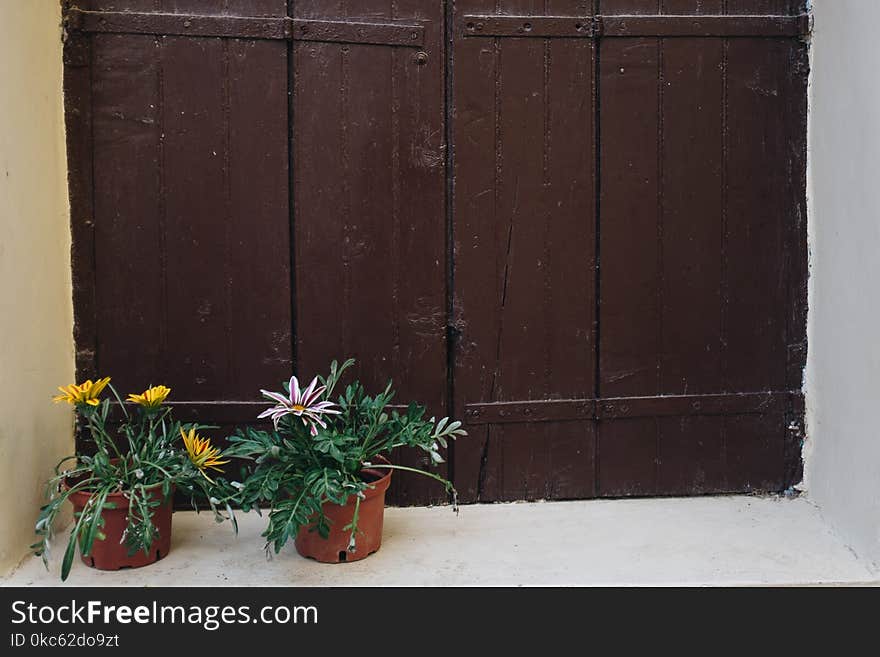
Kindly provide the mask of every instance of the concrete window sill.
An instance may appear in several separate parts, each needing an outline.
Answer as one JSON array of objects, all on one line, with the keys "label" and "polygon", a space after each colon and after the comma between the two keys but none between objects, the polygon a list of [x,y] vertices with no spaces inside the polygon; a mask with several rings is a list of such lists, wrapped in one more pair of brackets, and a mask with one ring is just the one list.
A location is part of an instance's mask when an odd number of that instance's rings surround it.
[{"label": "concrete window sill", "polygon": [[[175,514],[172,552],[164,560],[145,568],[112,572],[95,571],[77,561],[67,584],[75,586],[235,586],[518,585],[775,585],[880,583],[877,573],[861,560],[824,524],[817,509],[807,500],[770,497],[732,496],[703,498],[616,500],[464,506],[458,518],[448,507],[387,509],[382,549],[365,560],[337,565],[320,564],[300,557],[290,545],[268,562],[263,554],[261,533],[265,520],[253,514],[239,514],[240,532],[236,538],[228,525],[216,525],[209,513],[182,512]],[[38,559],[28,558],[3,581],[3,585],[58,586],[59,545],[49,573]]]}]

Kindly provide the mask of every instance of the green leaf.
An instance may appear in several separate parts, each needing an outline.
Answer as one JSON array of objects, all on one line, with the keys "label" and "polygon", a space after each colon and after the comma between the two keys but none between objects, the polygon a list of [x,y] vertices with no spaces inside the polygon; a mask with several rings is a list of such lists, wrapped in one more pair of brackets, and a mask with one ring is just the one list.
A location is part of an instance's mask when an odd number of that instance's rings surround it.
[{"label": "green leaf", "polygon": [[103,522],[102,511],[109,491],[108,487],[104,489],[98,493],[97,497],[93,496],[89,506],[92,515],[90,523],[87,525],[84,537],[81,543],[81,551],[84,556],[90,556],[97,533]]},{"label": "green leaf", "polygon": [[69,575],[75,553],[77,541],[74,534],[69,541],[63,558],[61,570],[61,580],[65,582]]},{"label": "green leaf", "polygon": [[76,550],[77,540],[85,514],[81,513],[78,515],[76,523],[71,531],[67,547],[63,558],[61,570],[61,577],[62,581],[66,581],[71,569]]}]

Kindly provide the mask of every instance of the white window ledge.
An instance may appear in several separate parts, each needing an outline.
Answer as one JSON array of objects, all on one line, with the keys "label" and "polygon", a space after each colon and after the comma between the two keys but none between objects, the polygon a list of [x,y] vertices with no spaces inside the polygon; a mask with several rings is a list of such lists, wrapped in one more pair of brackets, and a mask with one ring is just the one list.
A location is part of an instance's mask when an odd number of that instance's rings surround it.
[{"label": "white window ledge", "polygon": [[[180,586],[281,585],[306,586],[415,585],[741,585],[877,584],[880,578],[824,524],[817,509],[807,500],[770,497],[733,496],[723,497],[646,499],[463,506],[458,517],[448,507],[387,509],[382,549],[365,560],[335,565],[322,564],[299,557],[291,544],[268,562],[263,554],[261,533],[265,520],[253,514],[239,514],[240,532],[236,538],[228,525],[216,525],[210,513],[181,512],[174,515],[173,550],[163,561],[141,569],[104,572],[91,569],[77,561],[67,582],[75,586]],[[60,585],[57,570],[62,548],[59,543],[50,573],[37,558],[29,558],[3,581],[3,585],[36,586]]]}]

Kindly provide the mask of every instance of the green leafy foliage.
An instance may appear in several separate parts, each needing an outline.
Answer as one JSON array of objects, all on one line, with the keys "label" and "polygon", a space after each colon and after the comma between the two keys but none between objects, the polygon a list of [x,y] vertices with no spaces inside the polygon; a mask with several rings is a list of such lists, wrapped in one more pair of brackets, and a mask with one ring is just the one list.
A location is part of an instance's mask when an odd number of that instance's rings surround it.
[{"label": "green leafy foliage", "polygon": [[[159,533],[153,519],[156,508],[176,490],[182,491],[190,496],[196,509],[196,498],[207,501],[218,521],[230,520],[235,521],[229,501],[237,491],[224,484],[214,484],[191,461],[181,441],[181,430],[211,428],[201,425],[182,424],[173,420],[169,406],[150,408],[126,405],[110,386],[119,404],[106,399],[97,406],[78,404],[76,408],[79,423],[85,425],[94,444],[95,452],[66,457],[55,468],[55,474],[47,483],[46,491],[48,502],[40,510],[35,528],[39,540],[30,547],[47,567],[56,519],[71,496],[78,491],[91,495],[82,511],[76,513],[62,562],[61,579],[67,580],[78,545],[82,555],[90,555],[97,540],[105,540],[103,511],[117,507],[108,496],[121,492],[128,502],[127,526],[123,537],[130,555],[142,549],[146,554]],[[114,424],[112,406],[121,409],[123,416],[121,422]],[[153,494],[156,489],[162,492],[160,496]]]},{"label": "green leafy foliage", "polygon": [[[400,447],[421,448],[435,464],[443,461],[440,451],[448,446],[448,441],[467,434],[459,422],[425,417],[425,408],[412,402],[404,411],[388,408],[394,396],[391,383],[380,393],[370,396],[358,381],[351,382],[334,398],[334,394],[342,374],[355,362],[349,359],[340,366],[334,360],[327,377],[318,377],[324,388],[321,399],[334,403],[339,413],[322,417],[327,427],[315,427],[318,435],[312,435],[310,428],[299,416],[292,413],[280,418],[274,431],[248,427],[239,429],[228,439],[230,444],[224,455],[252,460],[254,466],[244,473],[242,484],[222,484],[238,489],[236,499],[244,511],[269,506],[268,525],[263,535],[267,540],[265,549],[277,552],[305,526],[327,538],[330,523],[322,510],[325,503],[345,505],[353,495],[356,501],[356,512],[351,524],[342,529],[351,532],[350,550],[355,548],[357,533],[357,510],[366,490],[372,485],[362,478],[363,467],[412,471],[433,478],[445,486],[455,506],[455,490],[450,482],[434,473],[391,464],[383,459]],[[290,393],[289,384],[284,384],[285,393]]]}]

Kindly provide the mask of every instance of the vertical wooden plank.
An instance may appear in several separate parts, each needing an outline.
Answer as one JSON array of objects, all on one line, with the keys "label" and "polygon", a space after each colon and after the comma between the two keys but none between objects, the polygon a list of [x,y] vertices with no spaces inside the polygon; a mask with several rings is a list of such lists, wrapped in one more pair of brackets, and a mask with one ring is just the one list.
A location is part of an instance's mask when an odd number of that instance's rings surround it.
[{"label": "vertical wooden plank", "polygon": [[662,0],[659,13],[671,15],[706,15],[723,14],[724,0]]},{"label": "vertical wooden plank", "polygon": [[[594,396],[595,378],[595,348],[592,331],[595,315],[595,206],[594,41],[581,39],[547,39],[543,41],[544,145],[542,192],[543,196],[544,234],[540,270],[543,274],[541,313],[543,325],[545,396],[563,395],[572,398],[588,398]],[[591,2],[567,0],[546,0],[544,10],[551,15],[588,15],[592,13]]]},{"label": "vertical wooden plank", "polygon": [[598,422],[597,435],[598,444],[597,491],[600,497],[642,496],[656,494],[657,484],[658,441],[654,439],[658,432],[655,419],[637,418]]},{"label": "vertical wooden plank", "polygon": [[[395,197],[394,148],[401,146],[394,129],[399,127],[399,110],[392,102],[391,48],[352,44],[341,46],[346,89],[344,127],[349,168],[346,173],[345,228],[343,240],[343,257],[347,263],[343,302],[347,310],[343,322],[343,341],[348,354],[358,359],[357,374],[368,389],[381,390],[392,375],[391,363],[395,338],[399,333],[399,316],[395,315],[398,244],[399,194]],[[341,17],[390,12],[390,0],[368,0],[362,3],[346,2]]]},{"label": "vertical wooden plank", "polygon": [[289,376],[292,370],[290,266],[291,261],[288,197],[287,118],[287,49],[284,43],[249,40],[230,40],[228,46],[228,184],[229,220],[226,237],[226,307],[228,326],[226,394],[239,399],[259,399],[259,389],[275,385]]},{"label": "vertical wooden plank", "polygon": [[[628,39],[628,43],[602,43],[602,144],[614,144],[602,152],[602,268],[600,384],[602,396],[709,393],[720,389],[721,331],[720,267],[722,200],[722,43],[718,39]],[[724,441],[719,418],[649,419],[600,422],[599,456],[600,493],[606,495],[657,493],[665,494],[712,489],[722,483]],[[666,0],[657,3],[603,2],[607,13],[711,14],[723,11],[721,1]],[[640,74],[624,88],[621,77],[634,70]],[[644,98],[657,98],[655,109]],[[638,250],[633,259],[633,240]],[[654,142],[657,149],[644,148]]]},{"label": "vertical wooden plank", "polygon": [[[731,152],[730,167],[748,157],[763,158],[751,199],[762,207],[744,207],[735,200],[728,213],[747,212],[752,218],[751,243],[769,240],[769,245],[757,248],[758,271],[750,274],[765,281],[766,288],[755,300],[769,316],[760,324],[758,357],[764,361],[763,370],[770,384],[796,390],[801,388],[806,357],[806,273],[805,182],[806,84],[808,65],[805,44],[799,40],[765,40],[760,43],[737,40],[730,45],[731,89],[729,112],[734,120],[749,120],[757,137],[751,145],[752,153],[738,142]],[[798,405],[791,408],[786,416],[769,419],[750,436],[746,435],[741,445],[731,442],[730,449],[740,452],[738,477],[733,483],[740,486],[755,485],[747,476],[751,468],[758,468],[758,488],[780,490],[798,482],[802,477],[801,442],[803,427],[803,407]],[[757,8],[745,0],[729,0],[728,12],[760,11],[801,14],[806,8],[801,0],[761,0]],[[748,379],[748,373],[733,365],[730,372],[731,386]],[[776,462],[776,444],[766,444],[766,434],[782,442],[782,466]],[[741,342],[745,327],[734,324],[734,350]],[[779,256],[774,267],[763,254],[764,248],[775,250]],[[734,249],[743,243],[740,233],[734,235]],[[752,78],[745,80],[745,70],[753,67]],[[732,184],[742,185],[746,182],[734,176]],[[732,277],[743,276],[738,268],[733,268]],[[765,431],[765,436],[753,435],[758,430]],[[779,290],[776,280],[780,278],[783,290]]]},{"label": "vertical wooden plank", "polygon": [[[407,48],[391,48],[392,118],[392,195],[394,203],[393,241],[395,269],[393,295],[396,322],[390,369],[400,388],[401,401],[416,400],[426,405],[429,414],[438,418],[448,415],[447,343],[447,275],[445,79],[445,57],[444,8],[441,3],[426,3],[421,0],[395,0],[391,5],[390,18],[426,21],[426,62],[417,63],[417,52]],[[435,482],[417,475],[396,477],[389,494],[396,504],[420,504],[446,501],[446,493]],[[448,465],[432,466],[422,450],[402,450],[394,458],[403,465],[426,468],[448,475]]]},{"label": "vertical wooden plank", "polygon": [[[551,39],[544,42],[545,141],[544,206],[546,230],[542,268],[545,274],[545,297],[542,309],[546,348],[544,378],[547,397],[590,398],[595,397],[596,365],[595,323],[596,319],[596,227],[595,40]],[[595,422],[550,423],[543,429],[549,449],[546,466],[549,480],[543,488],[548,499],[569,499],[595,496]],[[593,3],[588,1],[546,0],[544,11],[552,15],[592,15]],[[543,449],[538,442],[533,449]]]},{"label": "vertical wooden plank", "polygon": [[[339,45],[317,42],[293,42],[294,87],[292,148],[293,153],[295,278],[296,282],[296,307],[297,372],[302,377],[324,372],[332,358],[343,359],[349,355],[343,347],[343,325],[347,310],[339,291],[346,279],[345,245],[344,240],[348,198],[346,175],[350,164],[346,127],[349,108],[343,100],[347,98],[349,73],[343,66],[343,55]],[[295,6],[297,17],[314,18],[321,3],[298,2]],[[328,250],[334,257],[325,257]]]},{"label": "vertical wooden plank", "polygon": [[[544,341],[540,325],[531,315],[533,304],[543,296],[544,288],[540,262],[546,220],[543,207],[544,126],[545,100],[543,93],[544,73],[544,51],[542,41],[537,39],[505,39],[501,39],[497,137],[501,156],[497,195],[501,219],[496,227],[497,252],[499,273],[495,320],[496,346],[492,377],[494,395],[499,399],[540,399],[543,392],[543,355],[537,346]],[[539,0],[509,1],[501,4],[501,11],[531,15],[539,9]]]},{"label": "vertical wooden plank", "polygon": [[[418,19],[426,21],[428,62],[418,65],[413,49],[372,45],[295,43],[294,137],[298,371],[305,376],[324,371],[332,358],[356,357],[358,364],[355,374],[371,392],[382,388],[393,377],[399,402],[420,401],[438,418],[446,413],[446,327],[443,88],[443,19],[441,5],[385,0],[334,3],[304,2],[294,4],[297,18],[336,18]],[[396,476],[391,500],[405,504],[445,499],[442,489],[426,478]],[[405,465],[428,466],[423,454],[413,452],[394,455]]]},{"label": "vertical wooden plank", "polygon": [[599,0],[599,14],[622,14],[626,15],[655,14],[660,13],[661,5],[662,0]]},{"label": "vertical wooden plank", "polygon": [[[548,110],[545,92],[545,51],[543,40],[506,38],[500,40],[500,52],[497,109],[499,126],[496,136],[501,157],[497,186],[499,219],[495,229],[498,288],[495,309],[495,341],[486,345],[492,376],[492,400],[542,399],[547,395],[544,367],[546,336],[535,303],[546,304],[545,275],[543,271],[547,219],[544,202],[545,164],[546,160],[545,115]],[[490,428],[490,457],[484,467],[495,470],[502,484],[494,499],[508,500],[544,496],[528,489],[537,481],[528,471],[546,468],[546,457],[551,448],[537,437],[543,432],[530,424],[514,424]],[[542,0],[502,0],[498,10],[506,13],[526,15],[541,14]]]},{"label": "vertical wooden plank", "polygon": [[[491,311],[498,303],[496,239],[495,228],[499,219],[497,191],[497,178],[502,156],[496,137],[497,125],[496,105],[500,96],[500,41],[496,39],[465,39],[456,33],[453,44],[453,105],[451,109],[453,161],[454,271],[454,324],[463,334],[455,344],[455,412],[461,417],[468,401],[491,399],[492,376],[487,358],[495,334]],[[488,482],[480,475],[489,456],[489,426],[481,425],[469,429],[468,442],[461,441],[455,448],[455,483],[463,502],[477,501]],[[494,10],[494,4],[478,0],[462,0],[455,5],[456,15]]]},{"label": "vertical wooden plank", "polygon": [[228,120],[229,102],[227,83],[228,44],[218,39],[163,37],[161,50],[163,113],[164,227],[165,313],[162,322],[166,330],[163,369],[176,385],[176,399],[224,399],[230,343],[228,329],[227,283],[229,275],[227,254],[228,228],[231,221],[229,202]]},{"label": "vertical wooden plank", "polygon": [[657,492],[664,495],[687,495],[717,492],[725,489],[726,468],[722,417],[698,416],[694,417],[659,418],[660,444],[658,458]]},{"label": "vertical wooden plank", "polygon": [[727,13],[732,15],[741,14],[753,14],[760,15],[797,13],[799,5],[803,4],[798,0],[727,0]]},{"label": "vertical wooden plank", "polygon": [[[398,187],[392,188],[394,147],[399,147],[390,117],[400,118],[392,96],[391,49],[371,46],[327,44],[296,44],[295,49],[304,57],[295,64],[298,94],[295,104],[295,161],[298,168],[297,199],[297,281],[302,284],[298,314],[300,329],[298,336],[301,371],[323,371],[332,358],[357,357],[357,375],[369,390],[387,383],[398,320],[393,311],[396,262],[392,262],[392,250],[396,252],[395,218],[399,203]],[[345,17],[351,13],[346,3],[328,6],[307,2],[296,5],[297,17]],[[325,250],[332,245],[341,257],[335,262],[325,262]],[[380,2],[380,10],[387,11],[389,2]],[[318,124],[327,122],[328,130],[321,130]]]},{"label": "vertical wooden plank", "polygon": [[659,381],[658,372],[660,302],[658,272],[659,147],[658,76],[659,56],[657,39],[621,38],[602,41],[600,60],[600,148],[601,152],[600,317],[599,394],[609,397],[657,394]]},{"label": "vertical wooden plank", "polygon": [[728,51],[727,93],[728,139],[726,154],[727,201],[725,246],[726,288],[732,292],[728,295],[725,364],[728,390],[781,390],[785,386],[787,355],[785,340],[785,324],[787,295],[783,253],[787,207],[788,170],[786,166],[787,136],[784,88],[787,45],[781,39],[730,39]]},{"label": "vertical wooden plank", "polygon": [[[455,125],[456,271],[456,308],[464,336],[456,361],[456,393],[460,407],[473,401],[579,398],[593,395],[593,372],[593,211],[592,44],[582,41],[504,38],[471,40],[458,38],[455,47]],[[512,499],[591,495],[593,490],[593,431],[588,422],[514,424],[480,427],[475,432],[482,441],[456,451],[456,479],[470,500]],[[590,13],[590,3],[579,2],[535,2],[470,3],[455,10],[525,14]]]},{"label": "vertical wooden plank", "polygon": [[[724,122],[723,58],[724,45],[721,39],[674,38],[663,39],[661,113],[662,117],[660,239],[662,288],[660,295],[661,356],[658,389],[663,394],[697,394],[721,391],[722,301],[722,228],[724,220],[722,166]],[[664,13],[696,13],[692,2],[667,3],[663,4]],[[719,13],[722,7],[720,1],[697,5],[702,13]]]},{"label": "vertical wooden plank", "polygon": [[287,0],[224,0],[224,5],[221,12],[232,15],[245,16],[285,16],[287,13]]},{"label": "vertical wooden plank", "polygon": [[161,129],[160,70],[158,63],[156,39],[148,36],[96,35],[93,39],[92,101],[94,109],[93,125],[95,257],[94,285],[96,300],[95,310],[98,345],[98,374],[112,377],[119,391],[141,390],[150,383],[168,383],[163,348],[163,287],[161,273],[163,239],[160,219],[161,173],[160,152]]},{"label": "vertical wooden plank", "polygon": [[[297,372],[302,377],[309,377],[326,370],[330,360],[360,356],[350,348],[351,256],[351,185],[352,167],[351,146],[351,66],[350,47],[335,44],[303,42],[294,44],[294,73],[295,77],[293,155],[294,164],[296,303]],[[294,4],[295,17],[306,18],[344,17],[345,3],[341,0],[335,3],[301,2]],[[328,247],[333,249],[336,257],[328,258],[324,255]]]},{"label": "vertical wooden plank", "polygon": [[726,449],[727,485],[730,491],[746,492],[751,491],[778,492],[784,490],[784,425],[780,416],[776,414],[737,416],[725,418],[725,434],[729,437]]},{"label": "vertical wooden plank", "polygon": [[[660,205],[660,129],[658,75],[660,64],[659,40],[648,38],[607,39],[600,43],[599,86],[600,211],[599,250],[600,255],[598,397],[651,395],[658,393],[659,377],[661,284],[657,277],[661,254],[659,211]],[[597,422],[597,493],[603,496],[651,494],[656,488],[656,464],[658,456],[658,426],[652,418]],[[602,13],[656,13],[659,4],[617,0],[600,3]]]},{"label": "vertical wooden plank", "polygon": [[[442,204],[425,209],[425,214],[412,212],[421,179],[417,154],[431,153],[420,130],[431,124],[419,122],[418,113],[426,100],[418,86],[419,78],[411,79],[417,88],[407,87],[407,69],[417,69],[412,52],[383,47],[351,45],[350,54],[350,124],[351,146],[350,209],[347,239],[351,239],[349,300],[348,311],[362,326],[353,325],[344,340],[359,362],[359,374],[366,385],[377,391],[393,377],[401,404],[415,399],[432,407],[431,413],[442,413],[445,382],[445,353],[421,350],[428,342],[411,329],[419,326],[435,341],[442,340],[445,299],[442,287],[444,231],[431,229],[428,224],[441,227]],[[415,503],[423,493],[427,502],[443,494],[422,477],[405,475],[395,477],[392,499],[398,503]],[[384,0],[348,2],[346,15],[396,18],[394,3]],[[423,454],[394,454],[403,465],[428,466]],[[409,378],[419,370],[430,376],[429,384],[415,391]],[[417,363],[423,355],[430,368],[421,369]],[[424,273],[434,272],[426,286]],[[417,226],[417,231],[402,229]]]}]

